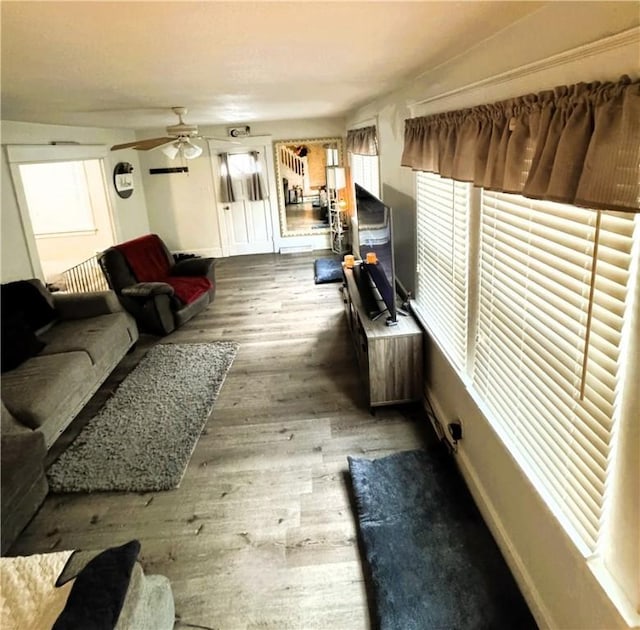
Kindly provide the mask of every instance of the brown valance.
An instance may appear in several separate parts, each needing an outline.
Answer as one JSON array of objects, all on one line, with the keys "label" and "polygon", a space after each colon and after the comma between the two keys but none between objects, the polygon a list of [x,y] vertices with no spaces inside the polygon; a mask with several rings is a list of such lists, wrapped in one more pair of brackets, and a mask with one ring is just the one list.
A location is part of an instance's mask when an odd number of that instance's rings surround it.
[{"label": "brown valance", "polygon": [[639,212],[640,208],[640,81],[624,76],[617,82],[580,83],[477,107],[406,120],[402,165],[418,170],[434,172],[444,177],[471,182],[484,188],[593,208]]},{"label": "brown valance", "polygon": [[377,132],[375,125],[347,131],[346,150],[354,154],[372,156],[378,155],[378,149]]}]

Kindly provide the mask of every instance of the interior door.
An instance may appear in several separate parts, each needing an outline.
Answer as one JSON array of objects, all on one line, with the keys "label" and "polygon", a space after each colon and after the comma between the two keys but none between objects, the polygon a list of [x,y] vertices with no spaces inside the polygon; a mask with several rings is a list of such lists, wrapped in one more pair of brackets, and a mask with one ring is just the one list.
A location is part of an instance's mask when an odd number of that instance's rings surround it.
[{"label": "interior door", "polygon": [[[221,228],[224,254],[230,256],[274,252],[273,222],[272,224],[273,211],[268,193],[269,189],[268,183],[267,162],[265,158],[264,148],[257,149],[244,147],[240,149],[235,149],[227,152],[228,167],[232,177],[236,201],[219,203],[221,215]],[[256,169],[256,165],[260,168],[267,198],[257,201],[250,201],[249,189],[247,176],[252,169]],[[214,160],[219,180],[221,172],[221,165],[218,153],[214,155]],[[251,155],[252,151],[257,152],[258,156],[257,160]]]}]

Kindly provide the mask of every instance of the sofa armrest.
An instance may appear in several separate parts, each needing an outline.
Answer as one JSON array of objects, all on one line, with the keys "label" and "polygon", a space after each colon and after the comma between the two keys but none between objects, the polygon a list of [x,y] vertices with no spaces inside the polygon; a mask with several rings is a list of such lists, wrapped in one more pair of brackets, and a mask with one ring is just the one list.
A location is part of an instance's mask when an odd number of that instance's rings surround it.
[{"label": "sofa armrest", "polygon": [[122,289],[121,294],[128,297],[137,298],[147,298],[159,295],[168,295],[170,296],[174,294],[174,289],[169,284],[162,282],[141,282]]},{"label": "sofa armrest", "polygon": [[7,408],[3,402],[0,402],[0,432],[3,436],[16,434],[33,433],[33,430],[25,426],[18,420],[15,417]]},{"label": "sofa armrest", "polygon": [[201,258],[190,258],[178,261],[171,269],[170,274],[173,276],[208,276],[212,268],[215,264],[215,258]]},{"label": "sofa armrest", "polygon": [[54,293],[53,296],[54,305],[59,316],[62,320],[80,319],[98,316],[105,314],[119,312],[123,310],[116,295],[113,291],[100,291],[102,292],[79,293]]}]

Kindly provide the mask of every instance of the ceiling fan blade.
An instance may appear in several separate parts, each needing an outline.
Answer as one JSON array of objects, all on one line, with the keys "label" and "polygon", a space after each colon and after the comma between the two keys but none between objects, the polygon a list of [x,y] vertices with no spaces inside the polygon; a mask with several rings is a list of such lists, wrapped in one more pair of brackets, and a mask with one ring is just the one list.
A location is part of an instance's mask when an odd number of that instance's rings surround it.
[{"label": "ceiling fan blade", "polygon": [[159,138],[154,138],[111,146],[111,150],[117,150],[129,148],[133,148],[136,150],[142,150],[144,151],[153,149],[162,145],[167,144],[176,140],[176,137],[163,137]]}]

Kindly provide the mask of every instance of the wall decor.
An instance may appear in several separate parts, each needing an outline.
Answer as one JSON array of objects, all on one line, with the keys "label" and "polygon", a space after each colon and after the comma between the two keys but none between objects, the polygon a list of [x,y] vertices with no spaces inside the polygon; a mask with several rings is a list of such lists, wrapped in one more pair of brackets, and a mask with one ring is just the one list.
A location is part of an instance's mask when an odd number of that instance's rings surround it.
[{"label": "wall decor", "polygon": [[344,156],[343,139],[339,137],[281,140],[274,142],[275,164],[281,232],[282,236],[293,236],[325,234],[329,232],[329,199],[327,187],[327,167],[344,167],[345,163]]},{"label": "wall decor", "polygon": [[181,167],[175,167],[157,168],[153,168],[149,169],[149,173],[153,175],[159,174],[182,173],[189,173],[189,168],[185,166]]},{"label": "wall decor", "polygon": [[130,197],[133,193],[134,189],[132,173],[134,169],[130,163],[126,162],[120,162],[115,165],[113,175],[114,187],[119,197],[124,198]]}]

